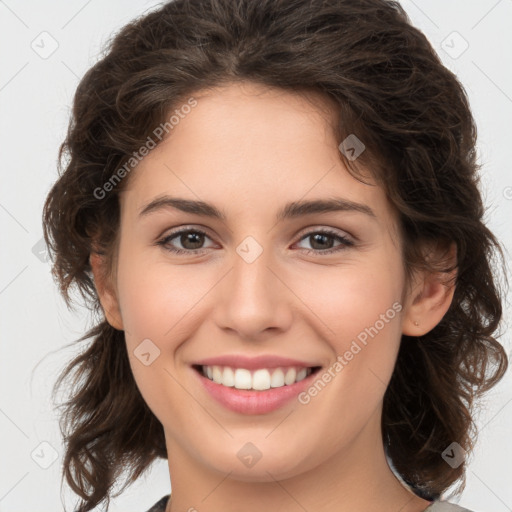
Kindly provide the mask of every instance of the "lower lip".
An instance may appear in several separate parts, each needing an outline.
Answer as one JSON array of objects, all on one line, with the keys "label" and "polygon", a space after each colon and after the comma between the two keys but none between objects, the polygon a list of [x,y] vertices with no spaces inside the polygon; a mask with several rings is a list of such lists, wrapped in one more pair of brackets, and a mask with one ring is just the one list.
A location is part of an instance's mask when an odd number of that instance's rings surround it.
[{"label": "lower lip", "polygon": [[302,380],[291,385],[287,385],[262,391],[246,390],[240,390],[233,387],[224,386],[209,379],[193,368],[194,373],[197,375],[207,392],[218,402],[227,408],[238,413],[250,415],[264,414],[279,409],[292,400],[307,387],[311,384],[312,380],[316,377],[318,370]]}]

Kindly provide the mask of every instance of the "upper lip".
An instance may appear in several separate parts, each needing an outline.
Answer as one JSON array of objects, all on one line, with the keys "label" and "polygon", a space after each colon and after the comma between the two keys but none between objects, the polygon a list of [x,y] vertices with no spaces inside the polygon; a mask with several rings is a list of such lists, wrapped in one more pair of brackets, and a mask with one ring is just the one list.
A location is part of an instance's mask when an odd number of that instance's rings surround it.
[{"label": "upper lip", "polygon": [[195,365],[208,366],[227,366],[235,368],[243,368],[251,370],[261,368],[271,368],[297,366],[306,368],[320,366],[319,364],[301,361],[295,359],[273,355],[262,355],[254,357],[250,357],[243,355],[230,354],[207,358],[196,362]]}]

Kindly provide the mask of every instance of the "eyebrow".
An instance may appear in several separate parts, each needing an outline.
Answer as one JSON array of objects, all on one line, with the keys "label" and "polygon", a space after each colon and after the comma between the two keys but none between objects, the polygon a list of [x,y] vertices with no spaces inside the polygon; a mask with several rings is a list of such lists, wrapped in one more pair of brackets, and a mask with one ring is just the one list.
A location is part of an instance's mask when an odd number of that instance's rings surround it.
[{"label": "eyebrow", "polygon": [[[376,218],[375,214],[369,206],[341,198],[324,199],[296,201],[288,203],[276,214],[276,221],[281,221],[287,219],[291,219],[312,214],[343,211],[350,212],[358,212]],[[167,195],[158,197],[150,202],[141,209],[139,217],[145,216],[151,213],[170,208],[174,208],[184,212],[218,219],[222,221],[226,221],[226,214],[213,205],[199,200],[192,200],[168,196]]]}]

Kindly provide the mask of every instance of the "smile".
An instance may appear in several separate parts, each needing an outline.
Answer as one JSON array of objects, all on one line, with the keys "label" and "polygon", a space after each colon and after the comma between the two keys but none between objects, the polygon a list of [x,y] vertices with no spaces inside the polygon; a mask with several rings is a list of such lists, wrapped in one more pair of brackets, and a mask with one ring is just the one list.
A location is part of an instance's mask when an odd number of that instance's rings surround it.
[{"label": "smile", "polygon": [[301,392],[311,384],[322,367],[286,366],[261,368],[255,367],[251,369],[229,366],[194,364],[192,368],[193,373],[198,377],[200,386],[209,398],[213,398],[215,402],[236,413],[246,415],[259,415],[271,413],[287,405],[294,403]]},{"label": "smile", "polygon": [[271,368],[262,368],[251,370],[244,368],[236,368],[228,366],[209,365],[198,365],[193,367],[205,377],[214,382],[223,386],[235,388],[241,390],[248,390],[263,391],[273,388],[279,388],[285,386],[289,386],[306,378],[321,367],[303,367],[295,366]]}]

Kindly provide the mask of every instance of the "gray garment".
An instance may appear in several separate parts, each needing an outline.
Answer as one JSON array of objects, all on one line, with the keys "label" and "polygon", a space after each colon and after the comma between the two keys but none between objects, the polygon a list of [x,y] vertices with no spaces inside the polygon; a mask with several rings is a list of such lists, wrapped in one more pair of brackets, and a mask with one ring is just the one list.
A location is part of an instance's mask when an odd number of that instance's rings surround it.
[{"label": "gray garment", "polygon": [[435,501],[423,512],[472,512],[467,509],[451,503],[444,501]]},{"label": "gray garment", "polygon": [[[470,510],[458,506],[445,501],[436,501],[426,508],[424,512],[471,512]],[[146,512],[164,512],[170,495],[167,495],[162,498],[150,509]]]},{"label": "gray garment", "polygon": [[167,505],[168,500],[170,496],[170,494],[163,497],[148,510],[147,512],[165,512],[165,509]]}]

